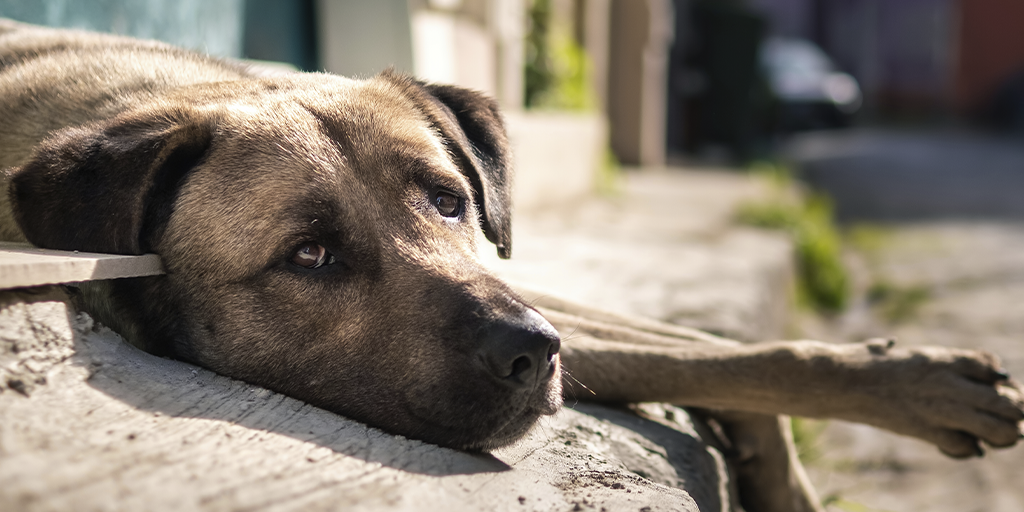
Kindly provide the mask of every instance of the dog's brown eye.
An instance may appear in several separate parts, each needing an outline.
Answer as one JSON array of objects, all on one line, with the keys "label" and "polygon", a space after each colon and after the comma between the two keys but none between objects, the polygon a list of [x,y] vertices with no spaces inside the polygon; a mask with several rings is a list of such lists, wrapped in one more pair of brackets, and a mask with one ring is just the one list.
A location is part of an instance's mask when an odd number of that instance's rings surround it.
[{"label": "dog's brown eye", "polygon": [[462,200],[457,196],[445,191],[438,191],[435,195],[433,201],[434,205],[439,213],[445,217],[455,217],[461,214],[462,206]]},{"label": "dog's brown eye", "polygon": [[314,242],[306,242],[298,247],[291,258],[292,263],[301,267],[309,269],[313,269],[318,268],[326,264],[330,264],[334,263],[335,259],[322,245]]}]

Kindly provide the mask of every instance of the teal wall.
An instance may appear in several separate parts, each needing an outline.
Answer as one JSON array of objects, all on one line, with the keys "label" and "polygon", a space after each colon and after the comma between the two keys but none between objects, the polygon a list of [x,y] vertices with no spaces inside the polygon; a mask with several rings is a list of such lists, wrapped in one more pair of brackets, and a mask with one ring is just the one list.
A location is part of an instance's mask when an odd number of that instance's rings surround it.
[{"label": "teal wall", "polygon": [[246,0],[243,48],[243,56],[247,58],[288,63],[301,70],[316,71],[321,69],[318,56],[318,47],[316,23],[316,2],[312,0]]},{"label": "teal wall", "polygon": [[58,27],[78,28],[159,40],[218,56],[229,57],[241,57],[244,8],[245,0],[0,0],[0,16],[25,22]]}]

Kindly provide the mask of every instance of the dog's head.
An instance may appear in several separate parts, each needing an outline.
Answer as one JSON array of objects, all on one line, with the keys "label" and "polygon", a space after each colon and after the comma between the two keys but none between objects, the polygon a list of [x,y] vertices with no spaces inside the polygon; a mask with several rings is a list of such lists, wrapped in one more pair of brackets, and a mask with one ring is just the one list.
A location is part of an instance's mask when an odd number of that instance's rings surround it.
[{"label": "dog's head", "polygon": [[429,85],[387,73],[364,82],[317,74],[195,86],[137,107],[111,120],[54,133],[36,149],[31,159],[13,172],[10,192],[20,227],[30,241],[45,248],[134,254],[153,251],[162,257],[167,275],[82,285],[81,306],[147,350],[197,363],[223,374],[256,383],[399,434],[463,449],[489,449],[518,439],[541,415],[553,413],[561,402],[557,332],[476,260],[476,233],[480,226],[503,258],[510,256],[509,149],[497,105],[479,94],[456,87]]}]

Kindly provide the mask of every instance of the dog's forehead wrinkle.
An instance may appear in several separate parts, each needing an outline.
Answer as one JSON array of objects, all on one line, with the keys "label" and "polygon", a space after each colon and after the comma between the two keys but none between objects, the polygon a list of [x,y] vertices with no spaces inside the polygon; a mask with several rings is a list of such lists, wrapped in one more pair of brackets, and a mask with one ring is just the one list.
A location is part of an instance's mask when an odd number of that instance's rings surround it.
[{"label": "dog's forehead wrinkle", "polygon": [[[438,237],[425,239],[421,237],[407,237],[393,232],[390,238],[389,250],[384,255],[389,262],[387,268],[396,269],[397,275],[388,277],[424,283],[427,290],[437,291],[437,287],[460,291],[468,296],[484,297],[489,293],[487,287],[480,287],[479,277],[489,274],[475,258],[475,247]],[[422,301],[427,304],[433,301]]]},{"label": "dog's forehead wrinkle", "polygon": [[251,112],[236,121],[240,156],[250,161],[254,169],[259,166],[277,166],[260,171],[273,179],[281,178],[298,182],[315,181],[327,186],[338,179],[339,171],[346,167],[346,159],[335,142],[326,136],[320,126],[320,121],[298,102],[286,102],[276,108]]},{"label": "dog's forehead wrinkle", "polygon": [[391,83],[375,79],[351,83],[350,87],[323,97],[303,102],[304,106],[341,139],[352,139],[349,145],[380,153],[391,149],[390,145],[380,143],[384,139],[416,148],[420,151],[446,160],[448,152],[431,121],[416,105]]},{"label": "dog's forehead wrinkle", "polygon": [[[390,82],[373,79],[362,81],[347,81],[345,87],[310,96],[308,91],[297,103],[309,113],[319,126],[319,131],[332,140],[335,152],[344,160],[334,160],[334,168],[345,169],[356,174],[364,181],[377,183],[380,188],[388,188],[401,192],[413,184],[412,179],[419,179],[422,184],[440,186],[454,190],[466,197],[471,197],[472,189],[464,175],[458,169],[444,138],[439,136],[438,128],[414,102],[405,96]],[[379,183],[382,179],[391,181],[385,184]]]}]

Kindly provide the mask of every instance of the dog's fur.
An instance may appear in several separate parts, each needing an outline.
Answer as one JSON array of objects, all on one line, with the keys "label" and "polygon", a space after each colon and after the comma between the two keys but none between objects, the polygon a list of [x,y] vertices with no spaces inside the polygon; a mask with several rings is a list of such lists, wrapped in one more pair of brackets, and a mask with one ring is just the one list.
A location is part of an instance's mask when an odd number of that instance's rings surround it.
[{"label": "dog's fur", "polygon": [[[0,237],[57,249],[161,255],[167,275],[82,284],[78,305],[147,351],[193,362],[218,372],[264,386],[393,432],[457,448],[483,451],[520,438],[540,415],[554,413],[561,401],[560,363],[604,401],[660,401],[764,415],[792,414],[863,422],[930,441],[952,457],[979,454],[981,440],[996,447],[1016,444],[1024,411],[1021,391],[990,354],[943,348],[898,349],[879,342],[851,346],[798,341],[743,346],[691,330],[604,313],[549,298],[530,298],[547,319],[476,261],[476,231],[481,228],[503,257],[510,256],[509,150],[497,105],[480,94],[455,87],[426,84],[389,72],[361,82],[322,73],[261,78],[243,66],[196,55],[159,43],[81,32],[50,30],[0,20],[0,162],[7,191],[0,195]],[[326,247],[335,262],[310,270],[294,264],[295,253],[310,243]],[[563,348],[553,326],[577,333]],[[444,209],[443,198],[459,200],[454,216]]]}]

